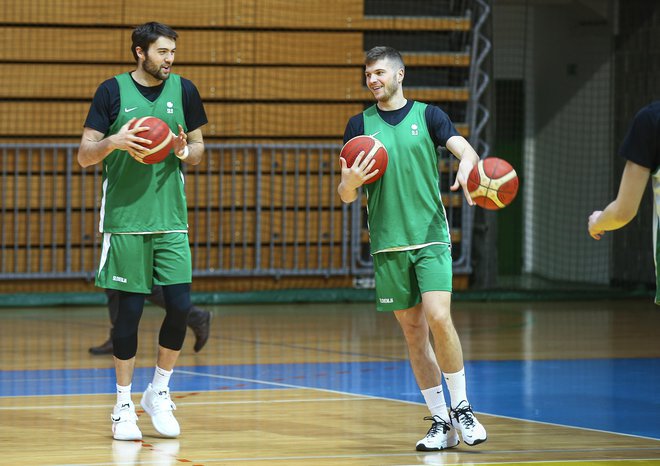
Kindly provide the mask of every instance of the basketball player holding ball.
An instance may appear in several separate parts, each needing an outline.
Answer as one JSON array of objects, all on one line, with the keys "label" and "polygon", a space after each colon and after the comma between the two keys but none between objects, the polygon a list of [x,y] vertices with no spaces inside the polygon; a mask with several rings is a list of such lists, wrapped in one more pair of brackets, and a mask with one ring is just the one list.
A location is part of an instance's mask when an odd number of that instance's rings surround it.
[{"label": "basketball player holding ball", "polygon": [[[443,145],[461,161],[451,190],[462,189],[469,205],[474,205],[466,186],[468,175],[479,159],[473,148],[456,130],[448,116],[438,107],[405,99],[402,85],[405,69],[400,52],[389,47],[375,47],[367,52],[365,63],[366,84],[376,98],[376,104],[350,119],[345,130],[344,143],[360,134],[374,135],[387,149],[389,160],[387,169],[380,180],[367,184],[371,161],[370,157],[359,156],[350,168],[340,157],[341,177],[338,192],[344,203],[356,201],[360,185],[366,191],[371,253],[373,257],[376,286],[377,311],[393,312],[401,327],[408,347],[411,366],[431,415],[426,419],[433,423],[426,436],[417,443],[416,450],[432,451],[455,447],[459,442],[458,431],[467,445],[476,445],[487,440],[487,432],[476,418],[468,400],[461,344],[451,319],[452,263],[451,246],[445,212],[440,195],[436,148]],[[441,379],[443,374],[450,393],[450,407],[446,406]],[[434,338],[435,354],[429,338],[429,329]]]},{"label": "basketball player holding ball", "polygon": [[[165,437],[177,437],[181,429],[172,412],[175,407],[169,393],[169,381],[184,341],[188,311],[191,307],[190,292],[192,269],[188,235],[187,208],[181,169],[181,163],[196,165],[203,159],[204,145],[201,128],[208,121],[199,93],[193,83],[171,72],[178,34],[166,25],[150,22],[133,29],[131,50],[137,63],[136,70],[105,80],[97,90],[84,125],[78,160],[83,167],[102,163],[103,183],[100,230],[103,235],[101,261],[96,278],[96,286],[119,291],[119,310],[112,332],[113,351],[117,384],[117,402],[111,415],[113,437],[118,440],[140,440],[142,436],[131,395],[132,381],[138,342],[138,327],[146,296],[150,294],[153,285],[162,285],[166,314],[160,330],[157,362],[153,379],[142,396],[141,405],[150,416],[155,430]],[[137,117],[153,116],[165,121],[175,135],[171,153],[160,163],[146,164],[141,161],[150,141],[136,135],[148,129],[142,126],[130,127]]]}]

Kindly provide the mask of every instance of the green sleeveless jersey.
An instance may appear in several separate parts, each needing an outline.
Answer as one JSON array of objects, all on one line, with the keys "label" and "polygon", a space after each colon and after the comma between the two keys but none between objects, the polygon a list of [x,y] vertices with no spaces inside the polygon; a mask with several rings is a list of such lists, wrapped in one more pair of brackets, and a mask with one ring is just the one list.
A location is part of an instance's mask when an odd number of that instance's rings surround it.
[{"label": "green sleeveless jersey", "polygon": [[402,121],[395,126],[388,124],[379,115],[375,104],[363,112],[365,134],[373,135],[383,143],[388,152],[389,160],[385,174],[378,181],[363,186],[367,196],[368,222],[372,254],[391,249],[411,249],[434,243],[450,243],[447,220],[440,193],[437,153],[427,127],[425,115],[426,104],[415,101],[410,111]]},{"label": "green sleeveless jersey", "polygon": [[[151,165],[143,164],[136,161],[125,151],[115,150],[103,160],[103,172],[102,199],[99,228],[101,232],[114,233],[126,233],[187,232],[187,207],[184,189],[184,180],[180,161],[172,152],[163,162]],[[165,121],[176,135],[179,123],[186,129],[183,110],[181,80],[178,75],[173,74],[166,80],[161,93],[153,103],[144,97],[137,88],[129,73],[125,73],[115,77],[119,85],[120,95],[120,108],[117,118],[110,127],[106,136],[117,133],[124,124],[134,117],[155,116]]]}]

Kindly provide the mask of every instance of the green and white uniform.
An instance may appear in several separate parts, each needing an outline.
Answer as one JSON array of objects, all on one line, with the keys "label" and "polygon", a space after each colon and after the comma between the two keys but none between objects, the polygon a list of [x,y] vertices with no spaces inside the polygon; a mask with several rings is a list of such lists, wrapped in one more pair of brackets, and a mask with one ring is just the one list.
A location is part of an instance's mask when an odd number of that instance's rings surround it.
[{"label": "green and white uniform", "polygon": [[430,134],[425,115],[427,104],[414,102],[408,114],[396,125],[389,124],[380,115],[375,105],[363,111],[364,133],[374,136],[382,142],[388,151],[389,159],[386,171],[380,180],[363,186],[367,196],[368,224],[376,278],[377,310],[390,311],[409,308],[421,302],[421,294],[427,291],[452,291],[452,273],[451,244],[445,210],[442,203],[439,185],[438,160],[435,144]]},{"label": "green and white uniform", "polygon": [[414,102],[412,109],[402,121],[395,126],[386,123],[379,115],[375,105],[364,111],[364,128],[365,134],[373,135],[382,142],[388,151],[389,159],[385,175],[378,181],[364,186],[368,199],[368,219],[372,254],[394,249],[416,249],[426,245],[439,243],[450,244],[447,220],[439,189],[438,159],[436,149],[427,129],[425,115],[426,104]]},{"label": "green and white uniform", "polygon": [[[162,163],[150,165],[138,163],[123,150],[115,150],[103,160],[103,186],[100,225],[100,232],[105,233],[147,233],[172,231],[187,232],[187,211],[181,162],[174,154],[170,154]],[[177,124],[181,124],[186,132],[181,97],[180,76],[173,74],[166,81],[160,96],[153,102],[148,101],[138,90],[128,72],[114,77],[119,82],[121,105],[119,114],[106,135],[116,134],[122,126],[132,118],[154,116],[168,123],[173,132],[178,133]]]},{"label": "green and white uniform", "polygon": [[[103,179],[99,229],[104,235],[102,255],[96,284],[101,287],[149,294],[153,282],[164,285],[191,282],[191,264],[188,240],[187,207],[181,161],[171,153],[163,162],[151,165],[139,163],[124,151],[115,150],[103,160]],[[174,133],[178,133],[178,123],[187,131],[183,109],[180,77],[173,73],[165,82],[160,95],[152,102],[145,98],[138,89],[128,72],[115,77],[119,85],[120,97],[120,109],[117,117],[110,127],[106,135],[116,134],[122,126],[132,118],[155,116],[166,122]],[[126,264],[118,271],[119,264]]]}]

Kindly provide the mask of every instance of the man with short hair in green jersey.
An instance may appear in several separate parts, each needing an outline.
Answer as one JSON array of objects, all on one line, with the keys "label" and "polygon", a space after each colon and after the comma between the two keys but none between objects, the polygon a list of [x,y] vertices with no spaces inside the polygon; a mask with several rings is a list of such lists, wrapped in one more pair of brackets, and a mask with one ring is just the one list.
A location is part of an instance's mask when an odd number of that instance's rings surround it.
[{"label": "man with short hair in green jersey", "polygon": [[[198,91],[192,82],[171,72],[175,56],[177,33],[165,24],[150,22],[133,29],[131,51],[137,63],[136,69],[104,81],[97,90],[84,125],[78,160],[83,167],[101,163],[103,180],[99,227],[103,240],[99,269],[96,278],[96,286],[118,291],[118,314],[112,330],[113,351],[117,384],[117,402],[111,415],[113,437],[118,440],[138,440],[142,438],[131,394],[138,339],[138,327],[146,297],[155,285],[162,286],[166,313],[159,332],[157,362],[153,378],[142,396],[141,405],[151,417],[154,428],[164,437],[178,437],[181,428],[173,414],[175,407],[169,392],[169,381],[184,341],[188,313],[191,307],[190,294],[192,267],[188,235],[187,207],[182,164],[199,165],[205,152],[201,128],[208,120]],[[160,163],[149,165],[141,162],[147,140],[136,135],[147,127],[129,128],[134,119],[153,115],[165,121],[176,136],[171,153]]]},{"label": "man with short hair in green jersey", "polygon": [[[358,198],[358,188],[363,187],[367,195],[368,223],[375,275],[377,311],[392,311],[401,326],[407,343],[412,370],[432,416],[425,418],[433,423],[426,436],[417,442],[416,449],[422,451],[435,451],[454,447],[459,444],[458,430],[467,445],[476,445],[487,440],[486,430],[475,416],[467,397],[464,365],[461,345],[451,318],[452,264],[451,245],[445,211],[441,201],[436,147],[444,146],[461,161],[451,190],[462,189],[469,205],[473,203],[466,186],[469,173],[480,159],[466,139],[459,135],[448,116],[438,107],[405,99],[402,85],[405,69],[400,53],[391,47],[374,47],[366,53],[365,68],[366,84],[376,99],[376,104],[350,119],[344,135],[344,142],[360,134],[373,135],[385,145],[389,158],[387,170],[379,180],[364,185],[372,177],[373,155],[359,154],[350,169],[344,159],[340,157],[341,177],[338,192],[343,202],[350,203]],[[450,394],[451,405],[448,412],[440,379],[444,375]],[[434,346],[430,343],[429,330],[433,337]]]}]

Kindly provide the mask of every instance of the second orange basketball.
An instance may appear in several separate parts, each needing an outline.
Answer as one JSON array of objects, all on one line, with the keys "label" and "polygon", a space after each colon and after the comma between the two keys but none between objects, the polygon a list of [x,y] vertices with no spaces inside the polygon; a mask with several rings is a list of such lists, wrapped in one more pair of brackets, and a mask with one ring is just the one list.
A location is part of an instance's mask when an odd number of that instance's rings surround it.
[{"label": "second orange basketball", "polygon": [[484,208],[490,210],[497,210],[505,207],[511,203],[515,198],[517,194],[519,184],[519,180],[516,172],[512,166],[506,160],[495,157],[488,157],[478,162],[470,173],[467,183],[469,193],[475,203]]}]

